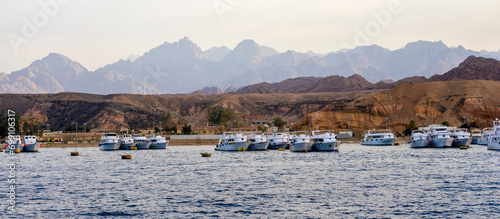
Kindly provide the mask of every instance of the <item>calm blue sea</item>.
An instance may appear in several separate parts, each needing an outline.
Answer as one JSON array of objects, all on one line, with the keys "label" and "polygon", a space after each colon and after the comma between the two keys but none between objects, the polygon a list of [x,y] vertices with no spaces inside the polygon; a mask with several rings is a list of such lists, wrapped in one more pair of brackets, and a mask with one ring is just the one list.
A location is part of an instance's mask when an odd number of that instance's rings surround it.
[{"label": "calm blue sea", "polygon": [[[151,218],[160,217],[177,218],[232,217],[236,218],[249,217],[348,218],[433,218],[437,217],[454,218],[500,218],[500,152],[487,150],[485,146],[474,146],[467,150],[451,149],[410,149],[408,145],[385,147],[368,147],[355,144],[342,144],[339,152],[329,153],[295,153],[288,151],[228,152],[213,151],[213,146],[169,147],[165,150],[101,152],[96,148],[41,149],[39,153],[18,153],[17,213],[13,214],[8,209],[7,196],[2,196],[0,218],[13,217],[59,218],[63,217],[92,218],[96,217],[131,216],[135,218]],[[1,164],[0,189],[4,195],[9,192],[7,180],[8,172],[7,155],[3,152],[0,156]],[[212,152],[212,158],[202,158],[200,152]],[[121,154],[132,154],[132,160],[121,160]],[[80,157],[70,157],[71,151],[79,151]]]}]

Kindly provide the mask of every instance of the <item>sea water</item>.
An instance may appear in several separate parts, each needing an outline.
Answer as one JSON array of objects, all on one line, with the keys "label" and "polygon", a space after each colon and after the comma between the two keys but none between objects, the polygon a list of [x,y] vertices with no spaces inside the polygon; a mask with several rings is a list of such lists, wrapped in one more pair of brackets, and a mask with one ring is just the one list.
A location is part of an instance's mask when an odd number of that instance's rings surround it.
[{"label": "sea water", "polygon": [[[407,144],[385,147],[372,147],[355,144],[342,144],[338,152],[322,153],[296,153],[288,151],[225,152],[213,150],[215,146],[170,146],[165,150],[121,151],[104,152],[94,148],[41,148],[39,153],[17,153],[16,213],[9,210],[8,195],[3,196],[1,218],[33,217],[44,218],[76,217],[83,218],[126,216],[137,218],[233,217],[237,218],[250,217],[348,218],[357,217],[412,218],[433,217],[500,218],[500,152],[487,150],[485,146],[473,146],[466,151],[457,148],[439,149],[411,149]],[[1,168],[0,189],[5,194],[9,193],[7,154],[1,153],[0,160],[4,163]],[[131,154],[132,160],[121,160],[123,154]],[[211,152],[213,157],[200,157],[202,152]],[[78,151],[80,156],[69,156],[72,151]]]}]

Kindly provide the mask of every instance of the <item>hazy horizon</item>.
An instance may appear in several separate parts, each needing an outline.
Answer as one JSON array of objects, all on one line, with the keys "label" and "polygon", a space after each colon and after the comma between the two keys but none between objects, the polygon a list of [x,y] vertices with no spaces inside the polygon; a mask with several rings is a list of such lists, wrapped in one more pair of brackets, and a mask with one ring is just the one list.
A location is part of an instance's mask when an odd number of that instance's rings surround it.
[{"label": "hazy horizon", "polygon": [[0,27],[3,36],[0,43],[4,49],[0,53],[0,72],[10,73],[25,67],[52,52],[63,54],[79,62],[90,70],[94,70],[105,65],[133,55],[140,55],[165,42],[173,43],[186,36],[204,50],[214,47],[226,46],[231,49],[244,39],[252,39],[261,45],[272,47],[281,53],[290,50],[304,53],[310,50],[317,53],[327,53],[358,46],[375,44],[391,50],[402,48],[408,43],[421,40],[428,41],[441,41],[451,47],[463,46],[467,49],[475,50],[498,51],[500,47],[500,30],[495,22],[500,18],[495,9],[500,7],[500,2],[489,0],[474,4],[464,0],[456,1],[370,1],[366,0],[350,1],[339,0],[331,1],[322,0],[311,2],[297,0],[291,1],[280,0],[269,2],[258,0],[253,1],[201,0],[173,1],[130,1],[124,2],[116,0],[104,1],[62,1],[52,0],[24,1],[10,1],[0,9],[0,18],[8,22]]}]

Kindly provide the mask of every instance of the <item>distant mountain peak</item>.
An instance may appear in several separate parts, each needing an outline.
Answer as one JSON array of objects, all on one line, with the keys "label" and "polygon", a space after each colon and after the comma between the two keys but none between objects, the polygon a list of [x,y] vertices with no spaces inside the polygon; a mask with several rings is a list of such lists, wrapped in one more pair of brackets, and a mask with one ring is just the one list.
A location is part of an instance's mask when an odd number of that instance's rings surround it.
[{"label": "distant mountain peak", "polygon": [[444,49],[448,49],[448,48],[441,40],[439,41],[423,41],[422,40],[415,42],[411,42],[407,44],[406,43],[405,49],[422,48],[433,48]]},{"label": "distant mountain peak", "polygon": [[261,46],[255,42],[255,41],[251,39],[247,39],[245,40],[244,40],[239,43],[238,44],[235,48],[236,51],[236,49],[253,48],[257,48]]}]

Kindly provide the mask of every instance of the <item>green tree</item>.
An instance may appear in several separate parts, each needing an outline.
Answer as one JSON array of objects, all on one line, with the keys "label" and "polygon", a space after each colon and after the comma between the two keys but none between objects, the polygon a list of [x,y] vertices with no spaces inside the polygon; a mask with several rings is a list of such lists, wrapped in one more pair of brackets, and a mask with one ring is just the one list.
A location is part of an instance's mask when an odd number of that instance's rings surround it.
[{"label": "green tree", "polygon": [[409,124],[409,128],[408,128],[405,130],[403,132],[404,135],[411,135],[413,129],[414,131],[417,127],[416,126],[416,122],[413,120],[411,120]]},{"label": "green tree", "polygon": [[230,120],[234,119],[235,115],[232,111],[232,110],[228,108],[224,108],[223,106],[219,105],[214,105],[216,106],[212,106],[207,109],[207,118],[208,122],[218,126],[222,124],[226,123]]},{"label": "green tree", "polygon": [[441,123],[443,124],[441,125],[446,126],[450,126],[449,122],[447,121],[445,121]]},{"label": "green tree", "polygon": [[162,122],[162,127],[161,127],[163,131],[167,132],[176,131],[176,124],[174,121],[170,112],[166,112],[168,113],[162,115],[160,118],[160,122]]},{"label": "green tree", "polygon": [[277,129],[283,129],[283,127],[288,123],[285,121],[280,117],[275,117],[273,120],[274,127],[275,126],[279,128]]},{"label": "green tree", "polygon": [[416,123],[414,120],[410,120],[409,127],[411,130],[415,130],[417,128]]},{"label": "green tree", "polygon": [[267,128],[266,127],[258,126],[257,130],[260,132],[266,132],[267,130]]},{"label": "green tree", "polygon": [[192,130],[191,125],[184,124],[184,126],[182,128],[182,134],[191,134],[192,132]]}]

